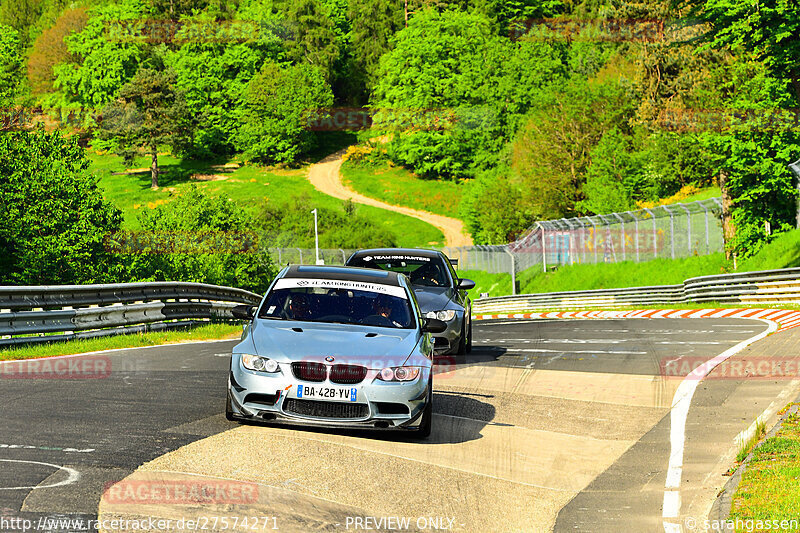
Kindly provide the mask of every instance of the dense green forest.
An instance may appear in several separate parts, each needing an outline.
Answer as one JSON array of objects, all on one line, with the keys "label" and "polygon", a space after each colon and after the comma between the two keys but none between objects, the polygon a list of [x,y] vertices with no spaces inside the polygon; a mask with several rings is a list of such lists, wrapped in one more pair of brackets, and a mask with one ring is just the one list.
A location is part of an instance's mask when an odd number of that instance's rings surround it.
[{"label": "dense green forest", "polygon": [[[727,250],[746,257],[795,224],[796,190],[788,165],[800,156],[796,112],[800,105],[800,14],[789,0],[657,0],[649,2],[606,0],[103,0],[2,0],[0,7],[0,100],[6,129],[26,127],[29,110],[43,110],[94,147],[132,157],[146,153],[152,160],[152,182],[158,184],[158,153],[165,150],[185,158],[210,159],[238,154],[245,160],[270,165],[298,165],[316,153],[329,129],[339,129],[336,110],[369,109],[371,129],[361,134],[360,166],[390,163],[407,168],[424,179],[454,181],[464,188],[459,211],[476,243],[508,243],[534,220],[626,210],[672,196],[688,186],[720,185],[725,199]],[[13,201],[14,149],[7,141],[0,183],[9,190],[0,201]],[[17,237],[9,220],[5,203],[0,242]],[[104,214],[96,224],[113,226],[114,214]],[[45,143],[56,142],[42,133],[33,136]],[[77,176],[86,166],[75,162]],[[147,224],[161,223],[155,213]]]}]

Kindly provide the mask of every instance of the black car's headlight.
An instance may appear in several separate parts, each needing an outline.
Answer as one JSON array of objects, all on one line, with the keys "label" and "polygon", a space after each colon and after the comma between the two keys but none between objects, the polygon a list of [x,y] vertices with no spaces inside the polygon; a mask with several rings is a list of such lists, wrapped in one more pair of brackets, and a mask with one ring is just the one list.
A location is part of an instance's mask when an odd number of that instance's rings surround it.
[{"label": "black car's headlight", "polygon": [[417,378],[420,372],[420,367],[405,366],[401,367],[391,367],[383,368],[378,374],[377,378],[382,381],[412,381]]},{"label": "black car's headlight", "polygon": [[261,372],[274,373],[279,371],[279,364],[274,360],[267,358],[249,354],[242,354],[241,359],[243,367],[250,370]]},{"label": "black car's headlight", "polygon": [[426,314],[426,318],[434,318],[443,321],[452,321],[456,315],[456,311],[452,310],[442,310],[438,311],[431,311]]}]

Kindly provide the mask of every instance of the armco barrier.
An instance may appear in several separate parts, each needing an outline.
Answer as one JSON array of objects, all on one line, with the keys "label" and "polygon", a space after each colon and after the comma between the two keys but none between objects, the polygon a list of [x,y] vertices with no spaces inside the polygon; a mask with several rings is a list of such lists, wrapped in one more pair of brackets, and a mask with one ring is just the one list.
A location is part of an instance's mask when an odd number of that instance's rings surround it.
[{"label": "armco barrier", "polygon": [[258,304],[262,296],[240,289],[197,283],[163,282],[70,286],[0,286],[0,345],[50,342],[174,328],[192,325],[211,319],[233,320],[230,310],[238,304]]},{"label": "armco barrier", "polygon": [[477,299],[473,303],[473,314],[490,314],[532,311],[543,309],[571,309],[601,307],[617,307],[668,304],[715,302],[724,303],[739,303],[751,305],[781,305],[800,304],[800,268],[785,269],[705,276],[687,279],[682,285],[672,285],[545,293]]}]

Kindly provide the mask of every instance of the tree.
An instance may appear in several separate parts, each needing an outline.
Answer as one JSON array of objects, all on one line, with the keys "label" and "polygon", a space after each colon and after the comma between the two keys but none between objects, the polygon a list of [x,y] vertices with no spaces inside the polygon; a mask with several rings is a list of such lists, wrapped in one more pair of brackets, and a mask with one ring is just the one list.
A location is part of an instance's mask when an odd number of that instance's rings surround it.
[{"label": "tree", "polygon": [[520,117],[530,109],[544,86],[563,77],[563,63],[559,49],[544,43],[513,43],[494,34],[489,19],[475,14],[427,9],[414,14],[407,27],[392,38],[393,49],[382,57],[379,78],[374,93],[374,106],[377,110],[375,127],[392,133],[403,132],[392,138],[387,151],[392,159],[426,178],[462,179],[474,176],[477,170],[491,166],[497,154],[516,129]]},{"label": "tree", "polygon": [[6,284],[30,285],[120,282],[121,270],[114,257],[105,248],[106,237],[119,230],[122,219],[121,212],[104,199],[95,179],[88,170],[89,163],[76,138],[64,138],[61,132],[45,133],[42,129],[32,132],[8,132],[0,137],[0,278]]},{"label": "tree", "polygon": [[74,62],[78,60],[76,56],[70,53],[64,38],[84,30],[88,20],[87,8],[80,7],[66,10],[58,17],[52,27],[45,29],[33,43],[27,66],[28,78],[33,94],[40,95],[52,92],[54,88],[55,75],[53,69],[57,64]]},{"label": "tree", "polygon": [[0,107],[7,108],[13,105],[18,92],[23,70],[23,65],[22,58],[19,51],[19,42],[17,32],[12,28],[8,26],[0,26]]},{"label": "tree", "polygon": [[250,158],[268,163],[293,162],[313,147],[314,135],[308,128],[309,119],[316,116],[319,110],[333,104],[333,95],[319,68],[303,64],[280,66],[273,62],[267,62],[248,85],[244,98],[246,110],[238,137],[238,146]]},{"label": "tree", "polygon": [[763,63],[775,78],[787,80],[792,84],[797,102],[800,103],[800,66],[796,60],[800,55],[800,13],[795,2],[786,0],[770,0],[755,2],[748,0],[685,0],[685,4],[691,7],[691,15],[696,17],[709,30],[702,36],[708,48],[737,52],[742,51],[753,54],[755,59]]},{"label": "tree", "polygon": [[391,49],[391,39],[395,33],[404,27],[403,10],[403,0],[352,0],[349,5],[349,16],[351,21],[350,44],[349,48],[367,87],[371,90],[378,78],[378,71],[381,57]]},{"label": "tree", "polygon": [[102,129],[104,136],[113,140],[129,161],[137,150],[143,150],[151,155],[151,187],[158,188],[158,150],[160,145],[170,145],[174,152],[180,152],[190,138],[192,125],[182,93],[175,89],[175,76],[172,70],[160,71],[145,68],[139,70],[130,82],[120,89],[118,99],[104,108],[103,112]]},{"label": "tree", "polygon": [[331,81],[333,74],[333,66],[340,55],[340,47],[333,21],[329,17],[319,0],[286,0],[285,13],[286,19],[295,34],[287,43],[288,56],[297,63],[317,67],[327,81]]},{"label": "tree", "polygon": [[11,27],[18,32],[19,46],[19,53],[23,52],[28,48],[30,30],[38,21],[42,13],[43,4],[42,0],[4,0],[0,5],[0,25],[5,25]]},{"label": "tree", "polygon": [[[138,218],[143,232],[137,236],[139,243],[153,243],[129,257],[129,268],[133,281],[173,281],[198,282],[237,287],[260,293],[265,292],[276,272],[267,250],[259,245],[258,238],[250,229],[250,222],[242,210],[232,201],[224,195],[216,198],[208,196],[193,186],[187,191],[173,198],[169,203],[142,212]],[[127,236],[122,233],[120,241]]]},{"label": "tree", "polygon": [[633,109],[624,88],[615,83],[593,84],[578,80],[574,80],[564,85],[551,88],[553,104],[533,111],[518,133],[513,143],[511,161],[513,179],[525,193],[538,219],[549,219],[582,214],[580,208],[587,171],[591,162],[591,153],[606,131],[615,126],[625,127]]},{"label": "tree", "polygon": [[[258,73],[264,61],[281,57],[283,47],[278,37],[269,31],[261,31],[257,40],[241,42],[215,41],[196,37],[202,28],[213,26],[214,19],[208,12],[181,19],[184,27],[176,34],[175,43],[179,48],[166,52],[165,61],[176,73],[177,87],[184,93],[189,111],[198,119],[191,145],[191,154],[202,158],[235,151],[236,137],[242,121],[243,96],[248,83]],[[240,19],[276,25],[281,21],[267,11],[268,6],[246,5],[239,14]]]},{"label": "tree", "polygon": [[136,22],[140,21],[144,13],[143,5],[137,0],[122,0],[118,3],[107,4],[92,10],[85,29],[65,38],[68,50],[77,59],[56,66],[54,70],[56,79],[54,83],[60,95],[60,101],[54,103],[54,107],[81,107],[86,110],[100,108],[114,99],[118,90],[134,76],[145,53],[145,45],[137,39],[135,35],[129,35],[126,28],[133,28]]}]

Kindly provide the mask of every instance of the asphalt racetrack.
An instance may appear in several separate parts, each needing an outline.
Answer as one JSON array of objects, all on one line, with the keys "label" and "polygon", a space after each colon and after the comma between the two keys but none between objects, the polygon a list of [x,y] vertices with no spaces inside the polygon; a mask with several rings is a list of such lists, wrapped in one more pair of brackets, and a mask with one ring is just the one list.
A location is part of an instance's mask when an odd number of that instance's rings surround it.
[{"label": "asphalt racetrack", "polygon": [[[682,377],[666,376],[669,360],[703,362],[768,328],[761,320],[715,319],[498,320],[475,323],[473,352],[467,356],[439,358],[434,383],[434,429],[430,439],[419,443],[401,434],[237,424],[226,421],[223,415],[229,352],[236,341],[197,343],[118,351],[75,357],[92,361],[88,372],[70,379],[47,379],[21,366],[0,368],[0,521],[1,531],[21,531],[22,519],[41,531],[93,531],[96,525],[62,520],[107,520],[104,531],[129,531],[131,520],[151,519],[143,530],[162,531],[664,531],[662,506],[670,449],[670,405]],[[713,373],[697,387],[687,418],[679,516],[704,520],[735,454],[735,437],[769,407],[796,397],[796,380],[776,378],[755,380]],[[732,357],[797,358],[797,329],[767,337]],[[196,483],[214,484],[217,497],[206,500],[154,493],[153,486],[194,487]],[[130,490],[109,495],[114,482]]]}]

